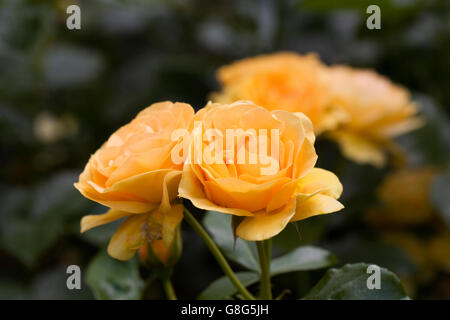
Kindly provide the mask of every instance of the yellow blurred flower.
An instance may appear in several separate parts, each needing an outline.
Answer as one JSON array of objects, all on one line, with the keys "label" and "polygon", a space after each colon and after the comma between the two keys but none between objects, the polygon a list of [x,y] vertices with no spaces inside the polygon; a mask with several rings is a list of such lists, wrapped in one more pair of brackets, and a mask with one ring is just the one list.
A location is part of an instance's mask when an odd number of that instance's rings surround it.
[{"label": "yellow blurred flower", "polygon": [[414,234],[406,231],[395,231],[393,232],[387,232],[382,234],[382,241],[397,248],[401,249],[414,264],[416,268],[415,275],[401,275],[402,283],[406,285],[408,292],[411,296],[414,296],[418,286],[421,284],[428,283],[435,277],[435,267],[430,258],[429,251],[425,241]]},{"label": "yellow blurred flower", "polygon": [[406,89],[394,84],[388,79],[371,70],[355,69],[344,66],[329,67],[329,77],[331,89],[331,104],[333,108],[337,108],[346,113],[346,121],[329,135],[338,142],[344,155],[349,158],[359,163],[368,163],[378,166],[383,166],[386,161],[385,149],[392,143],[392,138],[403,133],[407,132],[420,126],[423,122],[415,116],[416,110],[415,104],[411,102],[409,93]]},{"label": "yellow blurred flower", "polygon": [[[189,200],[198,208],[229,214],[239,217],[240,222],[236,229],[236,235],[246,240],[257,241],[270,238],[281,232],[289,222],[305,219],[311,216],[339,211],[344,207],[336,199],[342,194],[342,185],[334,173],[318,168],[314,168],[317,158],[313,144],[315,139],[311,121],[302,113],[292,113],[280,110],[271,111],[246,101],[239,101],[229,105],[211,104],[197,114],[197,120],[201,120],[201,126],[194,127],[188,158],[184,167],[178,195]],[[209,134],[215,135],[215,139],[207,139]],[[264,148],[265,138],[267,143]]]},{"label": "yellow blurred flower", "polygon": [[417,267],[417,276],[405,278],[401,279],[406,281],[414,291],[418,284],[423,284],[428,283],[434,279],[439,271],[450,273],[450,233],[447,231],[435,234],[429,240],[421,238],[413,233],[406,231],[396,231],[392,232],[387,232],[382,234],[382,240],[384,242],[397,247],[403,250]]},{"label": "yellow blurred flower", "polygon": [[432,260],[435,265],[443,272],[450,273],[450,232],[446,232],[438,235],[432,238],[428,246],[429,253]]},{"label": "yellow blurred flower", "polygon": [[443,226],[431,204],[429,197],[431,184],[440,169],[431,167],[401,169],[389,174],[377,189],[377,197],[380,203],[377,207],[369,210],[364,217],[369,224],[379,228],[381,239],[385,242],[401,249],[410,257],[417,269],[416,273],[412,276],[402,277],[402,281],[412,296],[419,285],[430,283],[436,276],[439,269],[445,272],[450,272],[450,238],[447,233],[437,232],[429,240],[429,235],[415,232],[417,225],[426,226],[431,231],[430,227],[441,230]]},{"label": "yellow blurred flower", "polygon": [[244,59],[220,68],[217,73],[217,78],[223,87],[221,92],[212,95],[212,101],[222,103],[232,103],[238,100],[249,100],[269,110],[283,110],[293,112],[302,112],[312,121],[316,133],[320,133],[337,125],[341,119],[341,112],[333,111],[329,102],[329,91],[325,67],[314,54],[303,55],[287,52],[281,52],[273,54]]},{"label": "yellow blurred flower", "polygon": [[190,105],[181,103],[161,102],[152,105],[139,113],[135,119],[115,132],[108,140],[90,159],[75,186],[85,197],[111,208],[107,213],[100,215],[91,215],[83,217],[81,224],[81,232],[122,218],[126,219],[111,238],[108,248],[108,253],[115,258],[122,260],[130,259],[141,246],[148,241],[163,240],[166,246],[170,247],[175,236],[175,231],[183,216],[183,206],[177,198],[178,185],[181,177],[182,164],[174,164],[171,155],[171,150],[180,142],[172,140],[172,134],[174,130],[187,128],[194,114],[194,110]]},{"label": "yellow blurred flower", "polygon": [[426,167],[425,168],[407,169],[402,169],[389,174],[380,185],[377,191],[377,196],[381,205],[367,212],[365,217],[368,222],[377,226],[409,226],[424,223],[430,220],[433,216],[434,211],[429,200],[429,195],[430,183],[437,173],[437,169]]}]

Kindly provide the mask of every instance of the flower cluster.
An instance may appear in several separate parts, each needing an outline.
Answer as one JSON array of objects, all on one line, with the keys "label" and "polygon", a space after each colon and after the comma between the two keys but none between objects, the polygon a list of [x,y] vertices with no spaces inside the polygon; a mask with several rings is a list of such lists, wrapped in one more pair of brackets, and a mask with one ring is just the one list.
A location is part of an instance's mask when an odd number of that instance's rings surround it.
[{"label": "flower cluster", "polygon": [[75,186],[86,197],[110,208],[106,214],[85,216],[81,222],[81,232],[122,218],[126,218],[111,239],[108,248],[109,255],[121,260],[130,259],[139,248],[142,256],[150,254],[165,265],[172,264],[177,257],[179,238],[179,225],[184,216],[181,198],[190,200],[196,208],[234,216],[233,229],[235,236],[251,241],[260,241],[271,238],[281,232],[287,224],[313,216],[340,211],[344,206],[337,200],[342,192],[342,184],[333,173],[316,167],[317,156],[314,146],[316,135],[323,134],[338,142],[345,155],[356,161],[382,165],[385,161],[383,150],[393,136],[416,127],[420,121],[413,117],[416,111],[407,91],[372,71],[351,69],[343,66],[327,67],[314,55],[303,56],[292,53],[280,53],[243,60],[221,68],[217,74],[223,91],[212,94],[212,101],[195,113],[190,105],[183,103],[162,102],[154,104],[139,113],[136,118],[113,134],[103,146],[92,156]]},{"label": "flower cluster", "polygon": [[[335,212],[344,207],[336,199],[342,194],[342,185],[333,173],[315,167],[317,157],[314,147],[315,137],[311,121],[302,113],[292,113],[280,110],[270,111],[249,101],[240,101],[230,104],[210,104],[195,114],[191,106],[181,103],[164,102],[155,104],[142,111],[136,118],[113,134],[108,140],[90,159],[75,186],[86,197],[110,208],[106,214],[85,216],[81,222],[82,231],[122,218],[127,217],[113,236],[108,247],[109,254],[117,259],[126,260],[132,257],[136,251],[148,243],[150,248],[163,263],[169,263],[171,249],[176,239],[176,230],[183,216],[183,208],[179,197],[189,199],[198,208],[234,215],[242,218],[236,229],[237,236],[249,240],[263,240],[275,236],[291,221],[296,221],[320,214]],[[222,142],[225,132],[236,128],[231,144]],[[277,171],[264,174],[264,168],[273,165]],[[215,139],[211,139],[209,132],[216,132]],[[256,150],[256,161],[249,160]],[[268,150],[267,145],[277,146]],[[257,132],[255,137],[248,132]],[[176,161],[181,157],[183,162]]]}]

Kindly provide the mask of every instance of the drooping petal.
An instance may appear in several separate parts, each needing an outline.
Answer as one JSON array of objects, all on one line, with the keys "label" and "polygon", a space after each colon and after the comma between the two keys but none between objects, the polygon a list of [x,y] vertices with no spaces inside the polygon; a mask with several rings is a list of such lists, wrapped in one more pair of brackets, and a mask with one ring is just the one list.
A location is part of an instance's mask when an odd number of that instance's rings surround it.
[{"label": "drooping petal", "polygon": [[295,210],[295,214],[290,221],[292,222],[305,219],[314,216],[322,214],[326,214],[334,212],[341,210],[344,206],[338,201],[334,198],[327,195],[317,194],[312,196],[305,200],[301,197],[301,201],[297,201]]},{"label": "drooping petal", "polygon": [[103,214],[96,215],[92,215],[84,216],[81,221],[81,231],[82,233],[91,229],[98,226],[103,225],[128,216],[133,215],[133,213],[112,209],[109,210],[109,211]]},{"label": "drooping petal", "polygon": [[107,251],[113,257],[119,260],[127,260],[131,259],[137,250],[145,243],[146,239],[145,230],[145,226],[147,219],[147,215],[144,214],[140,215],[135,215],[128,218],[124,221],[114,234],[110,240]]},{"label": "drooping petal", "polygon": [[75,184],[75,187],[86,197],[114,209],[134,213],[142,213],[150,211],[158,207],[163,195],[163,185],[167,175],[170,174],[170,179],[166,183],[169,188],[169,199],[171,200],[176,197],[176,178],[180,179],[181,175],[181,171],[166,169],[162,169],[134,176],[116,183],[112,186],[108,188],[103,188],[96,185],[91,181],[86,184]]},{"label": "drooping petal", "polygon": [[261,241],[273,237],[282,231],[295,214],[295,201],[292,200],[279,210],[270,213],[264,212],[256,214],[252,217],[246,217],[238,226],[236,230],[237,236],[248,241]]}]

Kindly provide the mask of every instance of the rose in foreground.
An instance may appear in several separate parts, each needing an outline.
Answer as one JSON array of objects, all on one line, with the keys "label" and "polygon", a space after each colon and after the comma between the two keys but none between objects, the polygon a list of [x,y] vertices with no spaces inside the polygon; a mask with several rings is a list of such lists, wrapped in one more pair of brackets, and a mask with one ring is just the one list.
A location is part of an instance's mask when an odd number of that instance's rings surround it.
[{"label": "rose in foreground", "polygon": [[[239,217],[235,235],[247,240],[258,241],[270,238],[281,232],[288,223],[304,219],[316,215],[338,211],[344,207],[337,200],[342,192],[342,186],[335,174],[315,167],[317,157],[314,147],[315,136],[311,122],[304,114],[278,110],[271,111],[249,102],[239,101],[228,105],[213,104],[207,107],[197,116],[197,120],[201,120],[201,126],[192,131],[192,141],[203,141],[199,144],[191,143],[189,155],[184,167],[178,195],[189,200],[198,208],[230,214]],[[235,137],[232,144],[216,140],[225,137],[227,130],[241,128],[235,131]],[[257,142],[257,162],[252,164],[249,160],[255,152],[250,141]],[[260,137],[267,134],[267,149],[263,151]],[[277,167],[276,173],[262,174],[267,167]],[[215,132],[214,139],[205,138],[207,132]],[[239,161],[239,155],[245,155],[245,162]],[[256,133],[257,137],[252,137],[249,132]],[[279,147],[275,150],[272,145]]]},{"label": "rose in foreground", "polygon": [[165,250],[173,245],[176,237],[176,229],[183,217],[183,208],[181,202],[177,199],[178,187],[181,176],[182,164],[174,164],[171,158],[171,151],[180,142],[171,140],[174,129],[187,129],[195,111],[190,105],[182,103],[161,102],[152,105],[139,113],[135,119],[115,132],[108,140],[90,159],[75,186],[84,196],[110,208],[106,214],[84,216],[81,222],[81,232],[122,218],[126,219],[111,238],[107,251],[112,257],[122,260],[130,259],[141,246],[148,242],[152,245],[152,249],[161,257],[168,257]]}]

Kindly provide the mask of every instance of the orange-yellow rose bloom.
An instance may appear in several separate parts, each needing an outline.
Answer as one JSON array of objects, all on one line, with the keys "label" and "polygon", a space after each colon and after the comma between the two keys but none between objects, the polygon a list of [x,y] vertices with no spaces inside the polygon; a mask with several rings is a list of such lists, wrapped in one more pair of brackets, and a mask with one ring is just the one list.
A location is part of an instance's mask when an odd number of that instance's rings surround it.
[{"label": "orange-yellow rose bloom", "polygon": [[329,67],[329,79],[331,87],[331,105],[346,114],[343,123],[329,135],[338,142],[343,153],[347,157],[359,163],[369,163],[379,167],[385,165],[386,157],[384,150],[387,146],[392,146],[392,138],[420,126],[423,121],[413,116],[417,113],[415,105],[411,102],[409,92],[404,88],[394,84],[388,79],[371,70],[355,69],[344,66]]},{"label": "orange-yellow rose bloom", "polygon": [[247,240],[256,241],[270,238],[281,232],[288,223],[316,215],[334,212],[344,208],[337,200],[342,193],[342,185],[334,173],[318,168],[314,168],[317,158],[313,144],[315,139],[311,121],[302,113],[292,113],[280,110],[270,111],[247,101],[239,101],[229,105],[212,104],[201,110],[195,118],[201,123],[194,126],[188,158],[184,167],[178,195],[189,200],[198,208],[234,215],[240,217],[236,232],[237,236]]},{"label": "orange-yellow rose bloom", "polygon": [[155,245],[156,252],[161,246],[161,239],[169,249],[175,236],[175,231],[183,216],[181,203],[176,201],[183,163],[172,162],[171,151],[179,142],[172,139],[173,130],[188,128],[195,111],[190,105],[182,103],[161,102],[152,105],[139,113],[135,119],[115,132],[101,148],[91,157],[75,186],[85,197],[111,208],[106,214],[84,216],[81,222],[81,232],[126,217],[126,219],[111,238],[107,251],[112,257],[122,260],[130,259],[139,248],[147,241]]},{"label": "orange-yellow rose bloom", "polygon": [[319,133],[332,128],[340,121],[340,114],[331,108],[329,101],[329,91],[325,67],[314,54],[302,55],[289,52],[282,52],[273,54],[259,56],[241,60],[220,68],[217,73],[217,77],[223,88],[221,92],[212,95],[212,101],[222,103],[231,103],[238,100],[249,100],[269,110],[281,110],[304,113],[313,123],[315,132]]}]

